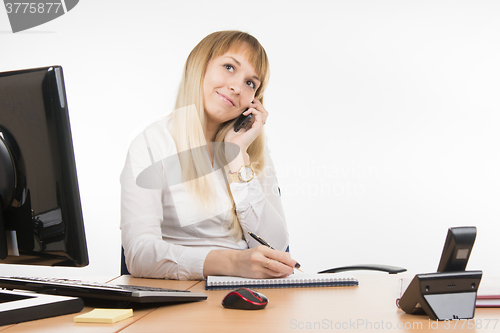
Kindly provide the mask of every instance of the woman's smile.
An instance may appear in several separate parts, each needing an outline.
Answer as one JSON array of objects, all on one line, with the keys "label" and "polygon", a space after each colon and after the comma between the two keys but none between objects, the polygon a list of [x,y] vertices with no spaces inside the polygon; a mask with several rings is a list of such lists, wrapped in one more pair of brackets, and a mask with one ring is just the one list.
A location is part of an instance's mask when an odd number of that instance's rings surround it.
[{"label": "woman's smile", "polygon": [[235,105],[232,99],[223,94],[220,93],[216,91],[216,92],[219,96],[223,102],[230,106],[235,106]]}]

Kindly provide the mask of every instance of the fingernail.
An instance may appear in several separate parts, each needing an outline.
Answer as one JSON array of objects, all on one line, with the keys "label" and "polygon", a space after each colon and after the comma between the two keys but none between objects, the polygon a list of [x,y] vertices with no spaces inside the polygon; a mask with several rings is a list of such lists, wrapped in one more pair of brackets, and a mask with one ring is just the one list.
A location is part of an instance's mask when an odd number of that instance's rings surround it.
[{"label": "fingernail", "polygon": [[294,267],[298,269],[299,268],[302,266],[297,262]]}]

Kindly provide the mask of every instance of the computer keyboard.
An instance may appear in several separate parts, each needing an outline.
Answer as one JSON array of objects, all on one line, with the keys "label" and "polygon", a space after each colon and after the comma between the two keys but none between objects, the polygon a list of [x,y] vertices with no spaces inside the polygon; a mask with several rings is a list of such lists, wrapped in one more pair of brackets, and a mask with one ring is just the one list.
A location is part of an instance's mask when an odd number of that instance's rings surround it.
[{"label": "computer keyboard", "polygon": [[207,295],[189,291],[131,285],[118,285],[106,284],[77,280],[53,278],[21,277],[0,277],[0,288],[10,289],[11,290],[18,289],[56,295],[80,297],[85,299],[108,300],[120,301],[138,303],[176,303],[198,301],[207,299]]}]

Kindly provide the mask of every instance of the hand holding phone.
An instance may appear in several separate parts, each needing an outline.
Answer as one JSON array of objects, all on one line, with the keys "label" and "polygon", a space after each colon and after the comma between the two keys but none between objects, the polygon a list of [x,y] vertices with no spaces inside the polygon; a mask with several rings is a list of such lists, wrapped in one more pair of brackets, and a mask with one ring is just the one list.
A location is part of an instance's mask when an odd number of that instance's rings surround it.
[{"label": "hand holding phone", "polygon": [[243,111],[243,112],[237,119],[234,125],[234,131],[237,132],[241,129],[245,127],[252,118],[253,116],[252,112],[248,115],[244,115],[242,114],[248,110],[248,107],[247,109]]}]

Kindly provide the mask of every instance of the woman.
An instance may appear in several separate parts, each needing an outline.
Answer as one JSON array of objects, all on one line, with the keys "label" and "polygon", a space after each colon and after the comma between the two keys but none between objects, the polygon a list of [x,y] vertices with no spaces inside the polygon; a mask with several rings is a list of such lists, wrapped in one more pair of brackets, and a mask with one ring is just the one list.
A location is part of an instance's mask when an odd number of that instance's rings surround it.
[{"label": "woman", "polygon": [[[133,276],[178,279],[202,279],[210,275],[222,275],[258,278],[284,277],[292,273],[294,267],[301,266],[285,251],[288,246],[288,234],[273,165],[265,148],[263,129],[268,113],[262,104],[264,91],[269,77],[268,58],[260,43],[251,35],[237,31],[220,31],[208,35],[191,52],[186,62],[174,112],[163,119],[152,124],[132,142],[121,177],[122,191],[121,220],[122,240],[128,269]],[[242,113],[246,115],[253,114],[250,123],[238,132],[234,131],[235,119]],[[247,233],[252,232],[267,240],[276,250],[258,244]]]}]

